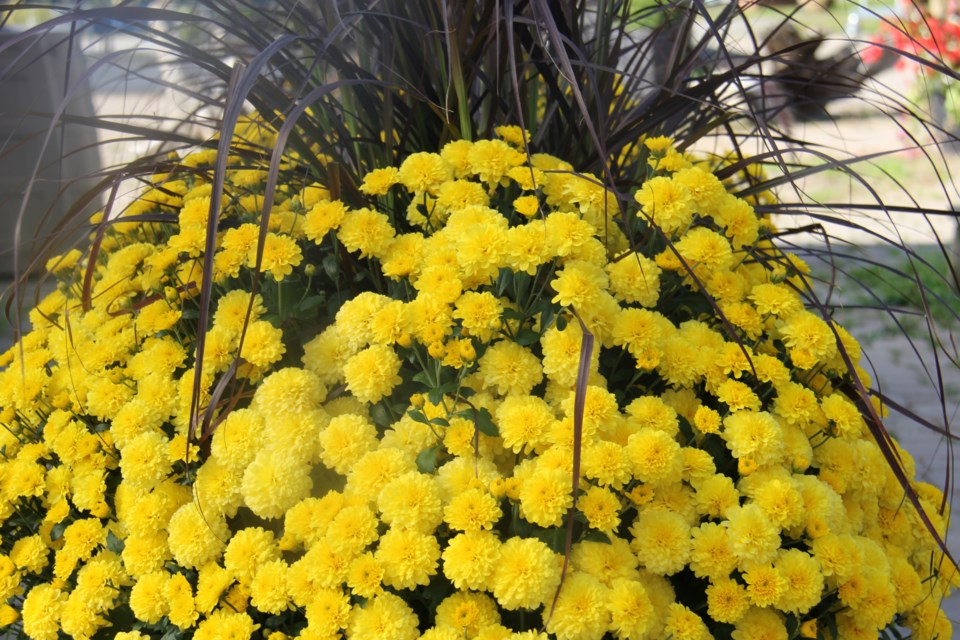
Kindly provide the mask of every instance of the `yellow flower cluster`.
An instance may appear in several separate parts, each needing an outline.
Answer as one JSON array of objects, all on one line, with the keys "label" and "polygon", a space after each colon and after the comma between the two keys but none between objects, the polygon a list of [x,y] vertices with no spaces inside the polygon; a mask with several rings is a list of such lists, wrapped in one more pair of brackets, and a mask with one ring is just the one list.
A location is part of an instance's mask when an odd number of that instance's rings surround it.
[{"label": "yellow flower cluster", "polygon": [[[111,223],[97,254],[50,262],[63,284],[31,311],[32,330],[0,359],[0,550],[0,625],[18,625],[35,640],[90,638],[107,628],[121,637],[417,639],[703,639],[872,638],[891,623],[910,627],[918,638],[950,638],[950,624],[938,607],[954,576],[867,427],[860,407],[845,394],[860,350],[847,332],[805,309],[801,295],[805,266],[765,240],[769,224],[712,173],[659,137],[645,141],[651,174],[626,208],[597,180],[552,157],[522,153],[523,132],[506,126],[497,140],[459,141],[368,173],[359,188],[368,200],[348,203],[318,185],[281,188],[260,244],[264,172],[241,168],[230,173],[213,256],[204,256],[212,188],[201,170],[163,176],[127,213],[174,213],[178,223]],[[203,268],[213,268],[212,320],[199,349],[196,318]],[[947,525],[937,489],[917,482],[919,501],[942,536]],[[210,167],[215,155],[204,151],[182,159],[186,167]],[[915,474],[911,457],[894,443],[908,478]],[[89,291],[78,276],[93,261]],[[563,542],[571,516],[572,546]]]}]

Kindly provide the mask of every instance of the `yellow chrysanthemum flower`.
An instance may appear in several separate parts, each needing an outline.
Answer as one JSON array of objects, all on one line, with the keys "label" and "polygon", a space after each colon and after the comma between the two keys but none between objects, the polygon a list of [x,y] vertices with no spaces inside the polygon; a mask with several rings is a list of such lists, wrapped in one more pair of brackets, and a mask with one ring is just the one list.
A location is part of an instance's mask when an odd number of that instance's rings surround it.
[{"label": "yellow chrysanthemum flower", "polygon": [[251,604],[262,612],[276,615],[292,607],[288,583],[288,565],[282,560],[271,560],[259,565],[250,583]]},{"label": "yellow chrysanthemum flower", "polygon": [[539,360],[529,349],[509,340],[501,340],[491,345],[480,358],[477,374],[487,385],[502,395],[527,395],[542,379],[542,368]]},{"label": "yellow chrysanthemum flower", "polygon": [[384,167],[368,172],[364,177],[359,189],[365,194],[379,196],[386,195],[391,187],[399,182],[399,171],[394,167]]},{"label": "yellow chrysanthemum flower", "polygon": [[453,529],[461,531],[475,531],[483,529],[490,529],[503,515],[499,504],[490,493],[479,488],[473,488],[454,497],[444,509],[443,516],[444,521]]},{"label": "yellow chrysanthemum flower", "polygon": [[243,359],[257,367],[266,368],[278,361],[286,351],[286,347],[283,342],[283,331],[266,320],[258,320],[249,324],[246,330],[243,343],[239,354]]},{"label": "yellow chrysanthemum flower", "polygon": [[499,561],[501,543],[493,533],[485,530],[473,530],[455,535],[448,542],[442,553],[444,575],[459,589],[485,589]]},{"label": "yellow chrysanthemum flower", "polygon": [[680,452],[680,446],[672,436],[665,432],[648,428],[637,432],[630,436],[626,448],[627,455],[631,463],[634,477],[644,482],[653,483],[666,483],[678,480],[682,473],[683,467]]},{"label": "yellow chrysanthemum flower", "polygon": [[560,571],[562,559],[539,540],[526,538],[512,537],[500,545],[499,558],[490,581],[490,587],[495,598],[502,608],[509,610],[538,608],[552,596],[560,580]]},{"label": "yellow chrysanthemum flower", "polygon": [[685,228],[691,221],[695,204],[692,196],[687,188],[682,184],[668,177],[657,176],[646,181],[641,188],[635,195],[635,199],[640,206],[644,214],[648,217],[667,234],[671,234]]},{"label": "yellow chrysanthemum flower", "polygon": [[411,529],[431,534],[434,528],[442,521],[443,515],[440,491],[433,476],[416,472],[409,472],[393,480],[385,486],[378,497],[377,504],[381,514],[381,521],[396,529]]},{"label": "yellow chrysanthemum flower", "polygon": [[549,259],[547,242],[543,227],[533,224],[526,224],[513,227],[507,230],[506,235],[505,257],[510,263],[515,271],[534,275],[539,267]]},{"label": "yellow chrysanthemum flower", "polygon": [[479,140],[472,145],[467,155],[467,162],[471,172],[477,176],[492,189],[498,186],[506,186],[509,182],[507,175],[511,169],[520,165],[526,160],[526,155],[501,140]]},{"label": "yellow chrysanthemum flower", "polygon": [[613,532],[620,524],[620,516],[621,504],[616,495],[610,490],[600,487],[590,487],[579,500],[578,505],[579,510],[584,514],[591,528],[606,532]]},{"label": "yellow chrysanthemum flower", "polygon": [[706,589],[707,603],[707,613],[712,619],[725,624],[734,624],[739,621],[751,606],[751,602],[746,588],[735,580],[728,578],[722,578],[710,584]]},{"label": "yellow chrysanthemum flower", "polygon": [[441,211],[444,218],[451,212],[457,211],[473,205],[487,206],[490,201],[489,196],[482,186],[478,183],[466,180],[456,180],[442,183],[437,192],[436,205]]},{"label": "yellow chrysanthemum flower", "polygon": [[171,576],[165,571],[157,571],[140,577],[131,589],[130,598],[130,607],[137,619],[147,623],[155,623],[170,612],[170,604],[167,598],[167,585]]},{"label": "yellow chrysanthemum flower", "polygon": [[691,536],[690,527],[682,516],[671,511],[656,509],[641,512],[630,529],[633,536],[631,545],[643,566],[656,575],[671,575],[682,569],[689,559],[691,551]]},{"label": "yellow chrysanthemum flower", "polygon": [[544,610],[543,616],[547,632],[554,634],[556,638],[564,640],[583,640],[600,637],[605,633],[611,623],[605,603],[606,590],[597,579],[586,573],[573,572],[566,579],[552,610]]},{"label": "yellow chrysanthemum flower", "polygon": [[150,490],[169,474],[173,466],[165,454],[170,441],[163,433],[158,430],[145,432],[132,440],[121,450],[121,458],[120,463],[125,481],[142,490]]},{"label": "yellow chrysanthemum flower", "polygon": [[344,493],[349,496],[375,503],[382,489],[395,478],[409,471],[416,470],[415,456],[399,449],[391,448],[382,448],[365,454],[348,470],[347,483]]},{"label": "yellow chrysanthemum flower", "polygon": [[[260,266],[260,272],[269,272],[273,279],[279,282],[291,274],[294,268],[301,264],[303,257],[302,252],[298,244],[291,236],[272,233],[267,234],[263,245]],[[251,262],[255,262],[255,256],[252,256]]]},{"label": "yellow chrysanthemum flower", "polygon": [[461,320],[462,326],[471,336],[475,336],[482,342],[489,342],[496,334],[500,330],[503,311],[503,304],[490,292],[464,292],[456,301],[453,317]]},{"label": "yellow chrysanthemum flower", "polygon": [[165,586],[165,597],[170,606],[167,616],[171,623],[184,630],[192,628],[199,617],[195,604],[192,588],[184,574],[179,573],[171,575]]},{"label": "yellow chrysanthemum flower", "polygon": [[776,462],[782,454],[783,448],[782,429],[773,417],[766,412],[743,411],[730,415],[724,419],[722,435],[729,449],[737,459],[752,458],[759,464],[763,464]]},{"label": "yellow chrysanthemum flower", "polygon": [[259,452],[244,472],[241,489],[245,503],[258,516],[266,518],[279,518],[292,506],[307,496],[312,488],[313,484],[310,474],[310,466],[307,462],[292,460],[284,451],[267,449]]},{"label": "yellow chrysanthemum flower", "polygon": [[643,583],[635,580],[619,579],[613,583],[606,602],[606,606],[611,617],[610,630],[618,633],[623,638],[645,637],[653,626],[653,621],[655,617],[654,606]]},{"label": "yellow chrysanthemum flower", "polygon": [[789,549],[781,551],[774,565],[784,581],[785,588],[776,606],[779,610],[801,614],[805,614],[818,604],[824,598],[824,579],[817,560],[809,554],[799,549]]},{"label": "yellow chrysanthemum flower", "polygon": [[248,584],[259,569],[260,565],[280,558],[280,551],[273,533],[260,527],[250,527],[237,531],[230,539],[223,554],[224,560],[224,567],[232,579],[244,584]]},{"label": "yellow chrysanthemum flower", "polygon": [[414,530],[405,530],[391,529],[380,538],[375,557],[383,568],[383,584],[398,589],[409,589],[428,584],[432,575],[436,572],[441,553],[439,543],[433,535],[422,534]]},{"label": "yellow chrysanthemum flower", "polygon": [[397,178],[401,184],[411,192],[416,193],[428,193],[435,196],[439,186],[453,178],[453,167],[440,155],[434,153],[420,152],[409,155],[400,165]]},{"label": "yellow chrysanthemum flower", "polygon": [[528,521],[543,527],[555,527],[561,524],[564,516],[572,505],[572,496],[569,473],[559,469],[539,468],[522,481],[519,493],[520,507],[520,515]]},{"label": "yellow chrysanthemum flower", "polygon": [[497,407],[496,414],[499,434],[503,441],[503,445],[517,453],[536,450],[546,443],[546,437],[556,419],[548,404],[540,397],[525,395],[510,395]]},{"label": "yellow chrysanthemum flower", "polygon": [[362,416],[351,414],[344,414],[331,419],[328,425],[319,435],[320,453],[320,459],[329,468],[343,475],[347,473],[351,466],[366,453],[377,448],[377,436],[375,426]]},{"label": "yellow chrysanthemum flower", "polygon": [[348,637],[364,639],[416,640],[420,635],[418,628],[418,617],[400,597],[390,592],[384,592],[367,601],[363,607],[356,605],[350,618]]},{"label": "yellow chrysanthemum flower", "polygon": [[362,598],[371,598],[382,592],[383,568],[379,562],[372,553],[367,552],[354,559],[350,566],[346,582],[353,594]]},{"label": "yellow chrysanthemum flower", "polygon": [[359,252],[361,257],[381,257],[385,255],[396,234],[395,230],[385,215],[366,208],[347,212],[341,221],[337,233],[337,237],[350,252]]},{"label": "yellow chrysanthemum flower", "polygon": [[348,360],[343,366],[343,370],[348,390],[361,401],[373,403],[390,394],[395,386],[399,384],[402,380],[399,374],[401,362],[393,350],[385,345],[373,345],[359,352]]},{"label": "yellow chrysanthemum flower", "polygon": [[562,306],[581,310],[588,309],[598,303],[599,295],[607,286],[607,275],[603,270],[589,263],[575,260],[566,263],[562,270],[558,272],[551,285],[556,294],[552,300]]},{"label": "yellow chrysanthemum flower", "polygon": [[731,636],[735,640],[759,640],[765,638],[785,639],[789,637],[783,616],[772,609],[753,606],[737,622]]},{"label": "yellow chrysanthemum flower", "polygon": [[780,541],[779,530],[767,517],[761,508],[755,504],[748,504],[744,506],[733,507],[726,512],[728,527],[730,547],[742,566],[751,563],[759,563],[770,562],[775,558]]},{"label": "yellow chrysanthemum flower", "polygon": [[347,595],[339,589],[319,589],[312,597],[306,608],[306,614],[309,630],[323,636],[335,636],[342,629],[348,626],[351,613],[350,601]]},{"label": "yellow chrysanthemum flower", "polygon": [[664,632],[670,637],[679,640],[711,640],[713,637],[703,620],[689,608],[679,603],[672,603],[667,610],[666,626]]},{"label": "yellow chrysanthemum flower", "polygon": [[258,625],[245,613],[232,610],[228,608],[222,608],[216,610],[198,625],[193,636],[195,640],[216,640],[227,637],[235,637],[242,638],[251,637]]}]

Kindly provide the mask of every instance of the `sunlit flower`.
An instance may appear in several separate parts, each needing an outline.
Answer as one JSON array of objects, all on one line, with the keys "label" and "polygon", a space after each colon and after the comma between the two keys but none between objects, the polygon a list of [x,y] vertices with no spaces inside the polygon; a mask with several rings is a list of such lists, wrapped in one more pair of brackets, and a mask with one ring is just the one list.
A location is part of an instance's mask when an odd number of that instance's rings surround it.
[{"label": "sunlit flower", "polygon": [[642,512],[631,527],[631,532],[634,536],[631,545],[643,566],[653,573],[659,575],[670,575],[680,570],[689,560],[691,549],[691,540],[690,527],[679,514],[664,510],[655,509]]},{"label": "sunlit flower", "polygon": [[641,206],[643,213],[668,234],[682,229],[689,224],[692,218],[694,204],[693,197],[685,186],[669,177],[654,177],[644,183],[640,190],[635,195],[635,199]]},{"label": "sunlit flower", "polygon": [[383,568],[383,584],[400,589],[409,589],[428,584],[432,575],[436,572],[441,553],[437,540],[434,536],[420,533],[414,530],[391,529],[380,538],[379,544],[374,556]]},{"label": "sunlit flower", "polygon": [[343,366],[344,375],[347,383],[347,387],[354,396],[363,401],[373,403],[390,394],[394,387],[402,381],[398,374],[401,366],[401,362],[393,350],[384,345],[374,345],[361,351],[349,359]]},{"label": "sunlit flower", "polygon": [[399,171],[393,167],[385,167],[368,172],[364,177],[363,181],[359,188],[364,193],[368,195],[385,195],[393,185],[397,184],[399,180]]},{"label": "sunlit flower", "polygon": [[543,543],[536,539],[513,537],[501,544],[499,561],[496,565],[490,584],[494,596],[503,608],[513,610],[521,608],[536,609],[552,596],[560,579],[560,558]]},{"label": "sunlit flower", "polygon": [[514,394],[527,395],[542,379],[542,368],[538,359],[528,349],[509,340],[502,340],[489,347],[479,361],[478,375],[492,388],[502,395]]},{"label": "sunlit flower", "polygon": [[400,183],[410,191],[416,193],[428,193],[435,195],[438,187],[453,177],[453,170],[451,166],[442,156],[432,153],[421,152],[412,154],[401,163],[397,177]]}]

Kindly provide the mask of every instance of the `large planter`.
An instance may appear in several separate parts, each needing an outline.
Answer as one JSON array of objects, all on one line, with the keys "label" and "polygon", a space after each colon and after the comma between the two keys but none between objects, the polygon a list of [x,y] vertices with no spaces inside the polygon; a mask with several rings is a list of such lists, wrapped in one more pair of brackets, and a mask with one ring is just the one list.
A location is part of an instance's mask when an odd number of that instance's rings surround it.
[{"label": "large planter", "polygon": [[212,151],[186,156],[125,214],[169,214],[169,222],[106,222],[89,250],[50,261],[63,285],[32,312],[33,330],[0,360],[0,435],[7,457],[0,468],[5,614],[36,640],[123,632],[116,637],[268,637],[431,638],[591,638],[703,638],[872,637],[894,622],[947,638],[951,625],[935,604],[951,585],[932,530],[944,533],[937,489],[913,482],[913,461],[895,442],[881,439],[880,408],[863,401],[859,347],[846,331],[804,308],[806,266],[770,243],[771,224],[752,209],[770,193],[746,200],[662,137],[640,146],[652,172],[627,204],[557,158],[522,153],[522,132],[505,126],[501,140],[460,141],[368,173],[356,192],[338,197],[324,186],[298,184],[293,166],[267,219],[262,213],[265,172],[249,167],[230,171],[213,254],[205,254],[211,203],[206,174]]}]

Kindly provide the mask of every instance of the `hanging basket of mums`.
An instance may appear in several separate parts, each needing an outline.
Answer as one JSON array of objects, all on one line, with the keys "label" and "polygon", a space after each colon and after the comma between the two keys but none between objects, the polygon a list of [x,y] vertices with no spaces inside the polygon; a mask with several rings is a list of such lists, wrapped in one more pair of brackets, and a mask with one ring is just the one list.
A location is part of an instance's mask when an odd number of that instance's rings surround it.
[{"label": "hanging basket of mums", "polygon": [[268,172],[242,153],[230,158],[223,193],[214,198],[210,177],[218,154],[208,149],[177,159],[119,218],[98,220],[89,247],[49,261],[59,285],[28,314],[33,327],[0,359],[0,535],[0,621],[32,638],[344,638],[369,640],[554,638],[561,640],[876,638],[883,629],[907,627],[919,638],[950,638],[950,624],[937,605],[950,589],[954,570],[933,533],[946,534],[940,492],[915,481],[911,456],[882,432],[853,337],[807,306],[807,266],[773,246],[771,222],[753,211],[770,193],[737,198],[750,177],[719,165],[697,164],[663,137],[642,142],[649,176],[623,199],[560,159],[525,152],[524,131],[501,126],[498,139],[454,142],[370,171],[356,187],[298,183],[294,157],[266,203]]}]

